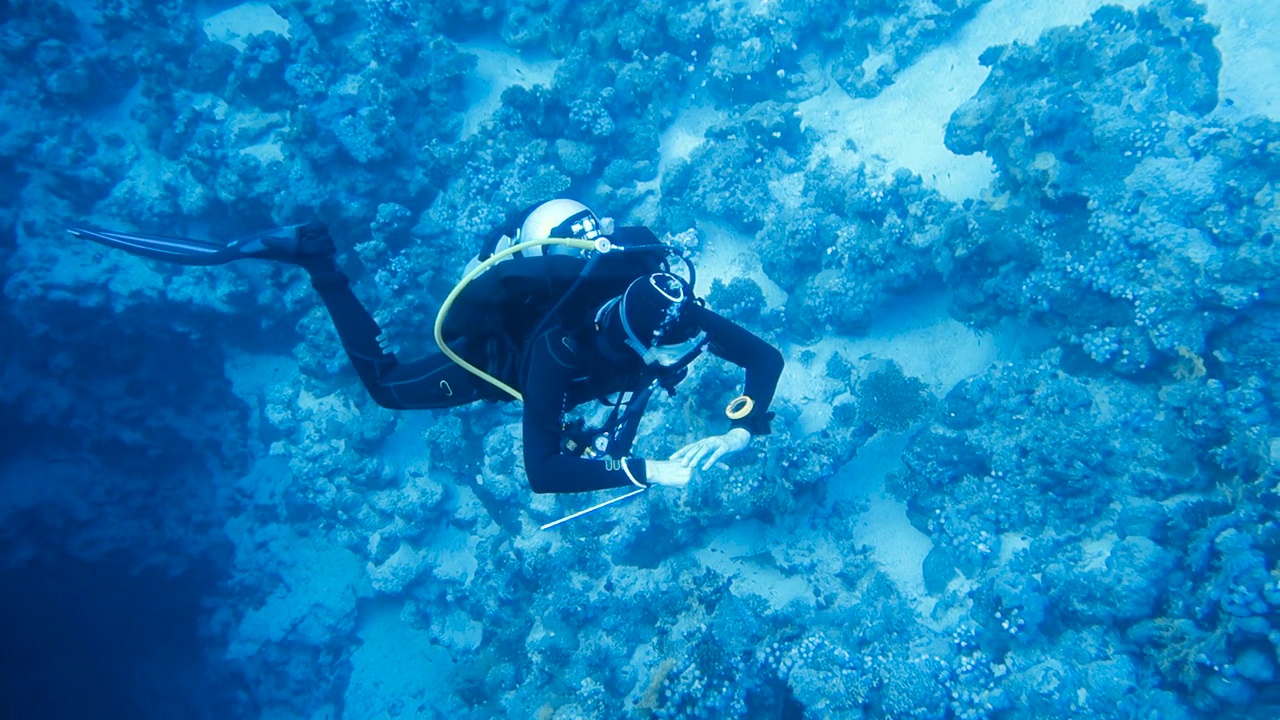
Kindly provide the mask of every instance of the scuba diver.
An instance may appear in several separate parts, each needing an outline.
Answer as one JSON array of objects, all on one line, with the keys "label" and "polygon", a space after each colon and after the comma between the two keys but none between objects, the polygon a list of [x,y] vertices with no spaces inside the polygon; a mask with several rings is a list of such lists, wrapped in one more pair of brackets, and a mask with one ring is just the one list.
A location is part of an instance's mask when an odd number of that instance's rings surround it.
[{"label": "scuba diver", "polygon": [[[528,483],[535,493],[570,493],[634,486],[638,488],[619,500],[654,485],[684,488],[694,473],[746,448],[752,437],[770,432],[769,409],[783,365],[782,353],[750,332],[706,308],[693,292],[694,267],[685,259],[688,280],[672,270],[673,252],[644,227],[615,227],[575,200],[552,199],[522,211],[505,226],[513,233],[493,232],[438,315],[434,334],[442,352],[412,361],[401,361],[381,344],[383,332],[351,290],[349,279],[335,264],[335,245],[323,224],[289,226],[226,244],[191,239],[75,228],[70,234],[145,257],[187,265],[217,265],[248,257],[291,263],[304,269],[327,309],[353,367],[375,402],[390,409],[448,408],[479,401],[523,400],[523,452]],[[689,364],[705,350],[746,370],[743,392],[726,407],[729,430],[685,445],[664,461],[629,456],[646,403],[657,389],[674,393]],[[568,416],[572,410],[595,399],[609,407],[607,420],[595,427]]]}]

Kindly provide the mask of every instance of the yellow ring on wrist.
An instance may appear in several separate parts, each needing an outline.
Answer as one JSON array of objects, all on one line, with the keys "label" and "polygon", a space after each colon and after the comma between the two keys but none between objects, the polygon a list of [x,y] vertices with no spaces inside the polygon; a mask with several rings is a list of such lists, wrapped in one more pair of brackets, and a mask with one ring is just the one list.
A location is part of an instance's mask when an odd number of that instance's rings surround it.
[{"label": "yellow ring on wrist", "polygon": [[746,417],[751,414],[754,408],[754,400],[745,394],[732,399],[725,409],[725,415],[732,420],[738,420]]}]

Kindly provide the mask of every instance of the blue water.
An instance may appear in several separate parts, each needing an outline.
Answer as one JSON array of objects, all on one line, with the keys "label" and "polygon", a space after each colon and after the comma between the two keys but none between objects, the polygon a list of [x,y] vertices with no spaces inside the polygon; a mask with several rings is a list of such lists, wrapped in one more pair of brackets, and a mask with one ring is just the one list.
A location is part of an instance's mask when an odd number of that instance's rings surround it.
[{"label": "blue water", "polygon": [[[949,2],[534,4],[71,2],[0,1],[0,265],[0,716],[20,718],[671,718],[1268,718],[1280,715],[1280,424],[1277,420],[1280,137],[1275,73],[1280,12],[1267,2]],[[404,357],[431,350],[431,322],[479,242],[510,211],[557,194],[572,194],[621,224],[642,224],[694,255],[707,304],[779,347],[787,358],[771,434],[681,491],[661,488],[542,532],[539,526],[609,498],[533,496],[522,474],[518,407],[486,404],[447,411],[388,412],[368,399],[303,273],[261,260],[192,269],[147,261],[64,234],[75,224],[224,240],[308,219],[330,225],[344,269]],[[653,403],[636,454],[655,458],[727,427],[722,408],[741,388],[735,367],[703,358],[673,398]]]}]

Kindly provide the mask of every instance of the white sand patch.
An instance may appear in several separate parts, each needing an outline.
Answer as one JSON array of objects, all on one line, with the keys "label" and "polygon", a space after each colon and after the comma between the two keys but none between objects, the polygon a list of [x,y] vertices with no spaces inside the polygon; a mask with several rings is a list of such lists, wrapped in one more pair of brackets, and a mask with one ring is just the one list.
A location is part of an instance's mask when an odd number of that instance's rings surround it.
[{"label": "white sand patch", "polygon": [[1020,552],[1029,548],[1031,544],[1028,536],[1013,532],[1006,532],[1000,536],[1000,554],[997,563],[1000,565],[1007,565]]},{"label": "white sand patch", "polygon": [[[939,398],[961,381],[984,372],[994,363],[1032,352],[1041,338],[1039,330],[1008,325],[991,334],[975,332],[947,315],[947,297],[941,293],[917,294],[898,303],[877,320],[864,338],[828,338],[809,348],[817,357],[806,367],[794,360],[802,348],[791,347],[784,384],[795,367],[799,380],[793,375],[786,391],[780,383],[779,396],[819,384],[828,357],[837,350],[855,365],[859,359],[891,359],[900,365],[906,375],[921,378]],[[868,507],[860,516],[854,541],[872,546],[874,561],[911,601],[922,621],[937,624],[932,614],[936,600],[925,590],[922,563],[932,547],[930,538],[910,524],[905,505],[885,493],[884,479],[901,467],[901,456],[908,443],[909,433],[880,433],[873,437],[832,481],[827,500],[829,505],[842,500],[858,500]],[[1015,551],[1028,545],[1025,538],[1005,536],[1001,560],[1006,563]],[[801,417],[820,417],[820,403],[809,403]]]},{"label": "white sand patch", "polygon": [[1243,115],[1262,114],[1280,120],[1280,3],[1275,0],[1207,0],[1207,19],[1220,27],[1220,31],[1215,43],[1221,53],[1223,64],[1219,80],[1219,101],[1230,100]]},{"label": "white sand patch", "polygon": [[400,474],[411,468],[418,468],[430,452],[423,435],[438,421],[434,413],[397,413],[395,430],[385,439],[379,451],[380,459]]},{"label": "white sand patch", "polygon": [[248,155],[254,157],[264,164],[284,161],[285,157],[282,141],[276,128],[283,127],[287,122],[287,117],[282,113],[265,113],[257,112],[231,113],[224,103],[218,109],[230,128],[235,143],[258,141],[244,147],[239,152],[243,155]]},{"label": "white sand patch", "polygon": [[703,565],[730,579],[732,593],[739,597],[756,597],[766,602],[773,612],[779,612],[793,603],[808,606],[816,604],[812,588],[801,576],[785,574],[765,559],[773,543],[780,539],[770,537],[772,529],[755,522],[745,522],[729,528],[719,534],[705,546],[693,552],[694,557]]},{"label": "white sand patch", "polygon": [[832,484],[827,501],[856,498],[865,501],[867,509],[861,514],[856,525],[854,542],[871,546],[873,560],[919,611],[921,601],[927,598],[923,574],[923,561],[932,548],[931,540],[909,523],[906,513],[906,506],[884,493],[884,480],[889,473],[898,468],[906,440],[904,436],[880,434],[860,450],[857,457],[843,468]]},{"label": "white sand patch", "polygon": [[[946,295],[933,293],[904,298],[874,322],[865,338],[827,338],[812,346],[787,348],[788,363],[777,393],[800,404],[802,427],[809,432],[823,428],[829,421],[832,403],[856,397],[843,395],[830,402],[818,402],[835,382],[825,377],[826,362],[836,350],[855,365],[861,359],[889,359],[899,364],[906,375],[918,377],[929,385],[930,390],[941,397],[960,381],[981,373],[1009,349],[994,336],[978,334],[948,316]],[[865,501],[867,509],[859,518],[855,541],[872,547],[874,560],[924,618],[932,611],[933,601],[925,591],[922,564],[932,545],[928,537],[910,525],[904,504],[885,494],[884,479],[900,466],[908,435],[880,433],[859,450],[857,456],[839,471],[829,487],[828,503],[851,499]],[[805,349],[816,355],[807,365],[798,362],[798,355]]]},{"label": "white sand patch", "polygon": [[993,0],[959,31],[953,40],[930,51],[895,78],[895,83],[873,99],[852,98],[832,80],[825,92],[800,104],[803,124],[818,131],[823,137],[813,159],[829,156],[851,167],[864,162],[870,172],[886,177],[899,167],[907,167],[952,201],[979,197],[994,177],[991,162],[985,155],[957,156],[944,146],[945,126],[954,110],[975,94],[987,76],[989,70],[979,65],[978,58],[987,47],[1019,41],[1031,43],[1050,27],[1085,22],[1098,7],[1115,3],[1131,9],[1141,4],[1136,0]]},{"label": "white sand patch", "polygon": [[259,355],[228,350],[224,371],[227,378],[232,384],[233,392],[240,398],[251,401],[264,397],[272,385],[282,382],[296,382],[299,376],[298,364],[291,356],[281,355]]},{"label": "white sand patch", "polygon": [[236,140],[261,134],[265,131],[275,127],[280,127],[287,124],[288,118],[284,113],[264,113],[256,111],[229,114],[229,109],[225,103],[220,103],[217,112],[221,113],[220,118],[224,116]]},{"label": "white sand patch", "polygon": [[473,136],[483,122],[488,120],[501,105],[501,93],[515,84],[529,89],[537,85],[551,86],[560,61],[555,59],[529,61],[509,49],[498,46],[460,45],[460,49],[477,57],[476,75],[473,79],[476,84],[470,91],[474,99],[464,116],[462,138]]},{"label": "white sand patch", "polygon": [[806,202],[811,199],[811,193],[806,192],[806,174],[802,171],[782,175],[775,179],[770,180],[767,184],[774,200],[788,212],[792,214],[803,209]]},{"label": "white sand patch", "polygon": [[361,616],[357,631],[361,642],[351,655],[351,675],[345,696],[345,716],[362,718],[409,717],[431,716],[431,708],[438,708],[440,698],[449,696],[453,689],[450,685],[452,666],[447,649],[437,644],[430,633],[414,628],[401,621],[399,603],[381,602],[370,606]]},{"label": "white sand patch", "polygon": [[723,19],[731,21],[747,15],[762,16],[772,16],[781,10],[783,6],[782,0],[710,0],[707,4],[708,8],[718,13]]},{"label": "white sand patch", "polygon": [[477,553],[481,538],[473,533],[452,527],[446,526],[432,539],[430,547],[426,548],[424,554],[434,576],[441,580],[467,585],[471,583],[475,575],[480,569]]},{"label": "white sand patch", "polygon": [[715,279],[727,284],[736,277],[746,277],[757,283],[763,292],[769,309],[781,309],[786,303],[788,295],[765,274],[758,255],[753,248],[754,239],[721,222],[704,220],[699,223],[699,229],[703,232],[705,239],[696,262],[698,272],[695,290],[700,297],[706,297]]},{"label": "white sand patch", "polygon": [[1107,562],[1115,545],[1120,540],[1114,532],[1109,532],[1101,537],[1085,540],[1082,544],[1084,560],[1081,570],[1105,570]]},{"label": "white sand patch", "polygon": [[149,145],[140,145],[138,158],[129,169],[124,178],[112,190],[113,195],[132,193],[140,197],[165,195],[166,161],[159,153],[151,149]]},{"label": "white sand patch", "polygon": [[693,153],[705,140],[705,133],[710,127],[724,118],[726,113],[706,105],[696,105],[682,109],[677,117],[660,135],[659,160],[659,179],[663,177],[663,172],[673,164],[690,159]]},{"label": "white sand patch", "polygon": [[261,164],[268,164],[276,162],[283,162],[285,158],[282,147],[279,142],[272,142],[262,143],[247,147],[241,150],[241,154],[255,157]]},{"label": "white sand patch", "polygon": [[358,95],[363,85],[363,80],[358,74],[347,74],[333,85],[330,91],[332,94],[353,96]]},{"label": "white sand patch", "polygon": [[243,51],[248,37],[264,33],[274,33],[289,39],[289,21],[277,13],[270,5],[263,3],[246,3],[216,14],[203,21],[203,29],[210,40],[227,43]]},{"label": "white sand patch", "polygon": [[299,409],[317,418],[329,421],[345,423],[357,418],[359,414],[349,397],[339,391],[324,397],[316,397],[308,389],[303,389],[299,394],[297,401]]},{"label": "white sand patch", "polygon": [[[244,113],[234,114],[226,101],[222,98],[211,93],[200,93],[190,95],[189,102],[193,108],[211,113],[213,118],[219,121],[225,120],[229,117],[233,118],[232,122],[242,122],[238,119],[242,116],[255,117],[259,113]],[[278,116],[283,117],[282,115],[276,114]]]},{"label": "white sand patch", "polygon": [[944,395],[958,382],[983,372],[1005,352],[1010,352],[997,336],[976,332],[948,315],[948,297],[941,293],[919,293],[901,298],[882,309],[864,337],[827,337],[811,346],[791,346],[792,356],[809,349],[816,358],[808,365],[821,373],[832,353],[839,351],[848,361],[856,363],[860,358],[893,360],[901,367],[905,375],[921,378],[938,397]]},{"label": "white sand patch", "polygon": [[852,360],[869,354],[895,361],[907,376],[919,377],[939,396],[945,395],[957,382],[985,371],[997,358],[999,347],[994,336],[978,333],[948,315],[949,296],[939,293],[927,293],[903,297],[880,311],[880,317],[874,321],[865,337],[845,340],[841,349]]},{"label": "white sand patch", "polygon": [[[806,435],[821,430],[830,422],[833,405],[857,398],[840,390],[844,382],[826,377],[826,365],[836,351],[856,367],[863,361],[891,360],[901,367],[905,375],[921,379],[937,397],[942,397],[958,382],[983,372],[1000,357],[1021,347],[1004,341],[998,336],[977,333],[947,315],[947,296],[931,293],[904,297],[893,307],[882,311],[881,316],[863,337],[827,337],[810,346],[792,345],[782,348],[787,361],[778,386],[777,397],[788,399],[800,408],[799,426]],[[812,353],[810,362],[801,362],[801,354]]]},{"label": "white sand patch", "polygon": [[683,110],[659,137],[658,170],[653,180],[636,183],[635,190],[643,200],[630,210],[630,219],[641,224],[649,225],[657,220],[661,190],[664,174],[674,165],[688,160],[696,149],[704,142],[707,129],[725,116],[724,112],[705,105],[695,105]]}]

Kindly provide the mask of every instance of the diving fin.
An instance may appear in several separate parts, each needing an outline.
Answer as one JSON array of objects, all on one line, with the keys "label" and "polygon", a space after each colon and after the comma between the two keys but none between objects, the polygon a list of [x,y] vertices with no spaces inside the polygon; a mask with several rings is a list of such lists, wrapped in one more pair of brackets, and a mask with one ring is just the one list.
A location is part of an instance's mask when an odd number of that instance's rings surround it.
[{"label": "diving fin", "polygon": [[86,239],[142,257],[184,265],[203,266],[221,265],[238,259],[253,258],[298,263],[308,256],[334,255],[334,246],[323,225],[311,223],[279,228],[224,244],[210,241],[187,238],[78,228],[72,228],[67,231],[77,238]]},{"label": "diving fin", "polygon": [[145,234],[71,228],[68,232],[75,237],[94,241],[106,246],[120,249],[142,257],[188,265],[219,265],[236,258],[227,246],[201,240]]}]

